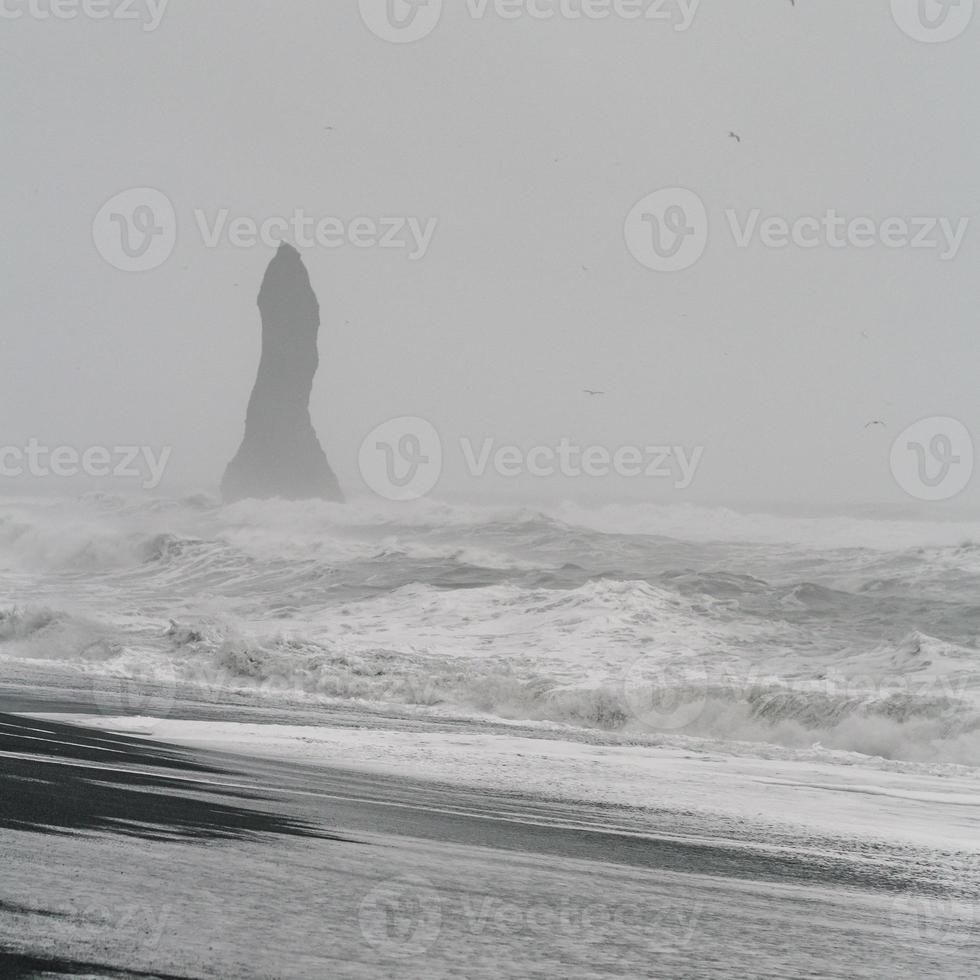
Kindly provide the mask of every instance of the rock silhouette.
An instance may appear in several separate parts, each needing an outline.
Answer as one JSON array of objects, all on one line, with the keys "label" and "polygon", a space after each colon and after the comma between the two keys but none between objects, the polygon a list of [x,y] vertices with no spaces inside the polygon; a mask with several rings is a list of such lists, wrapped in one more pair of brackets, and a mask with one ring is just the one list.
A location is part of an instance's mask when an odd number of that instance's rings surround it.
[{"label": "rock silhouette", "polygon": [[320,323],[319,306],[306,269],[297,250],[284,242],[267,269],[257,300],[262,320],[262,354],[256,381],[248,406],[244,438],[238,453],[227,468],[221,486],[222,497],[229,502],[246,498],[323,499],[340,501],[344,498],[311,422],[308,405],[319,360],[317,342]]}]

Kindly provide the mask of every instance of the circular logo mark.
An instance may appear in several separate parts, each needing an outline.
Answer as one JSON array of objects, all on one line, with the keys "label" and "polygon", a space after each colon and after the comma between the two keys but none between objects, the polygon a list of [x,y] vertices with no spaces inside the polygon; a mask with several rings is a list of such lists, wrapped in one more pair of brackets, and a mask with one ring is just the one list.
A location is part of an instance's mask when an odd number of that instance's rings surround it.
[{"label": "circular logo mark", "polygon": [[623,699],[628,711],[642,727],[652,731],[677,731],[688,727],[700,718],[706,707],[708,692],[708,674],[699,666],[682,670],[664,665],[659,658],[641,657],[628,667],[623,677]]},{"label": "circular logo mark", "polygon": [[422,956],[432,948],[439,936],[442,919],[439,897],[431,883],[420,877],[407,876],[378,885],[361,902],[359,910],[359,923],[362,936],[374,949],[391,958],[405,958]]},{"label": "circular logo mark", "polygon": [[966,923],[958,916],[952,902],[944,899],[917,895],[899,895],[891,902],[890,919],[893,932],[898,940],[918,944],[937,945],[947,943]]},{"label": "circular logo mark", "polygon": [[893,18],[902,31],[914,40],[925,43],[945,43],[960,36],[968,29],[974,14],[975,0],[890,0]]},{"label": "circular logo mark", "polygon": [[362,443],[359,454],[359,467],[363,480],[373,492],[386,499],[399,502],[417,500],[431,492],[441,477],[443,456],[441,439],[432,424],[417,417],[402,417],[382,424],[372,431]]},{"label": "circular logo mark", "polygon": [[167,261],[175,248],[177,235],[177,220],[173,204],[162,192],[149,188],[135,188],[114,196],[100,210],[93,221],[93,241],[100,255],[113,267],[126,272],[143,272],[157,268]]},{"label": "circular logo mark", "polygon": [[172,711],[176,697],[177,678],[173,665],[169,663],[161,666],[156,677],[152,679],[141,679],[130,677],[103,675],[93,675],[91,681],[94,700],[100,712],[107,717],[138,717],[167,718]]},{"label": "circular logo mark", "polygon": [[891,451],[891,469],[897,483],[909,495],[922,501],[943,501],[955,497],[967,487],[972,477],[974,468],[974,444],[969,430],[958,420],[944,417],[923,419],[907,429],[896,439]]},{"label": "circular logo mark", "polygon": [[646,196],[633,207],[626,219],[625,226],[626,244],[634,258],[645,267],[657,272],[677,272],[691,267],[701,258],[707,246],[709,230],[708,214],[700,197],[692,191],[681,188],[667,188]]},{"label": "circular logo mark", "polygon": [[370,31],[383,40],[393,43],[411,43],[422,39],[432,33],[441,18],[443,0],[359,0],[360,12],[363,21]]}]

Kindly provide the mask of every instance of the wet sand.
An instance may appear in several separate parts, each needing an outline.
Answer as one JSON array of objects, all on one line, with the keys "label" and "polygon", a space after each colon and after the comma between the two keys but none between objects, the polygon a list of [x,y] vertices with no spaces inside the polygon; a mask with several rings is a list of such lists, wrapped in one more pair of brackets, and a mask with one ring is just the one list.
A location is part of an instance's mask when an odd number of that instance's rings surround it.
[{"label": "wet sand", "polygon": [[690,814],[663,812],[641,826],[626,812],[347,771],[233,756],[8,714],[0,716],[0,831],[6,878],[0,898],[0,973],[6,976],[239,977],[544,977],[895,976],[975,976],[975,924],[911,868],[900,870],[867,854],[797,854],[750,845],[733,829],[730,842],[700,840]]}]

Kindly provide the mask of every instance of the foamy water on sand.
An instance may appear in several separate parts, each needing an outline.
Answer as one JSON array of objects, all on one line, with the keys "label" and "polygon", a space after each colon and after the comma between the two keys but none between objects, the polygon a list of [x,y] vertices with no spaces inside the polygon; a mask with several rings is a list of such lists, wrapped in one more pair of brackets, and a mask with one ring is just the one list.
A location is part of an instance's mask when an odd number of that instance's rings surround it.
[{"label": "foamy water on sand", "polygon": [[14,500],[0,514],[0,676],[59,668],[89,685],[190,684],[264,703],[336,704],[338,700],[435,716],[507,719],[549,727],[618,734],[626,741],[693,739],[841,758],[848,752],[925,765],[974,764],[980,757],[980,525],[924,524],[831,518],[796,520],[686,507],[618,506],[592,510],[570,504],[546,509],[422,503],[411,505],[248,502],[226,507],[206,496],[141,501],[93,494],[76,500]]}]

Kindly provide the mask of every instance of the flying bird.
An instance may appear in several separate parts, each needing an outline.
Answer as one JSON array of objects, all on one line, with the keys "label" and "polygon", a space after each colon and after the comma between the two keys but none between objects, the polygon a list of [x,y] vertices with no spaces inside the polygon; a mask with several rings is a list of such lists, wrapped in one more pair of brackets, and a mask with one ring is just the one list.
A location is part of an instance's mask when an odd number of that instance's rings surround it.
[{"label": "flying bird", "polygon": [[740,135],[733,131],[729,131],[728,137],[735,140],[736,142],[741,143],[742,139]]},{"label": "flying bird", "polygon": [[584,389],[584,393],[592,397],[596,397],[605,396],[606,392],[588,389]]},{"label": "flying bird", "polygon": [[880,420],[873,420],[865,425],[865,429],[876,427],[886,427],[884,422]]}]

